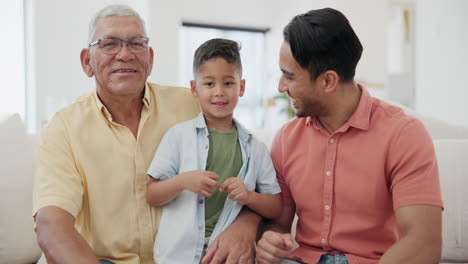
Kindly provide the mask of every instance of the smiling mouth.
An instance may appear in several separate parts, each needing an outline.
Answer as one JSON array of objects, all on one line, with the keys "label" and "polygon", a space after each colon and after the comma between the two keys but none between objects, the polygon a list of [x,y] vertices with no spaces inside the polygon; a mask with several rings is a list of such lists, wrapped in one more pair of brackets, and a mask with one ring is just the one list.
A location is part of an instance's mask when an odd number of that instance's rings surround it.
[{"label": "smiling mouth", "polygon": [[129,69],[126,69],[122,70],[117,70],[113,72],[115,73],[127,73],[138,72],[135,70]]},{"label": "smiling mouth", "polygon": [[216,103],[211,103],[217,107],[222,107],[228,104],[227,102],[214,102]]}]

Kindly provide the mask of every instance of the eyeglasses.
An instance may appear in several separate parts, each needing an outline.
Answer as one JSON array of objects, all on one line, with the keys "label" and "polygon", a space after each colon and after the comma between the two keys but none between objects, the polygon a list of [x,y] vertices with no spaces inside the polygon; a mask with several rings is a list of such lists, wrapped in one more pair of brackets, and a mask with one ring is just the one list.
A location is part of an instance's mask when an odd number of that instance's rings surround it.
[{"label": "eyeglasses", "polygon": [[90,43],[89,44],[89,48],[93,47],[97,45],[103,53],[110,55],[114,55],[120,52],[125,42],[127,47],[133,54],[145,52],[148,47],[149,38],[145,37],[133,37],[128,39],[110,38],[105,38],[99,39]]}]

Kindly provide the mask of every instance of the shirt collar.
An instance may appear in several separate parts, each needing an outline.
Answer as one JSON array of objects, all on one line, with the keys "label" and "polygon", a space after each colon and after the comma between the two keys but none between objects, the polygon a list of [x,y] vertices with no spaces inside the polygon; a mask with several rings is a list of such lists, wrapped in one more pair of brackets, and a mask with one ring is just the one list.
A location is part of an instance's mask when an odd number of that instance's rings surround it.
[{"label": "shirt collar", "polygon": [[[370,119],[373,99],[369,92],[361,85],[357,83],[357,85],[361,90],[361,96],[359,101],[358,106],[355,111],[347,122],[344,126],[349,127],[354,127],[363,130],[368,130],[370,123]],[[321,129],[321,124],[315,116],[313,117],[307,117],[305,121],[306,126],[312,126],[317,129]]]},{"label": "shirt collar", "polygon": [[[112,117],[108,110],[107,109],[103,104],[99,98],[98,94],[96,89],[93,93],[94,98],[99,111],[104,115],[104,117],[110,121],[112,121]],[[150,86],[147,82],[145,85],[144,92],[144,96],[142,100],[144,104],[147,108],[151,108],[151,99]]]},{"label": "shirt collar", "polygon": [[[250,139],[252,135],[250,131],[249,131],[239,122],[238,122],[234,117],[233,122],[236,127],[238,132],[239,138],[242,142],[246,142]],[[207,131],[207,127],[205,119],[203,113],[200,113],[195,119],[195,127],[199,129],[203,129]]]}]

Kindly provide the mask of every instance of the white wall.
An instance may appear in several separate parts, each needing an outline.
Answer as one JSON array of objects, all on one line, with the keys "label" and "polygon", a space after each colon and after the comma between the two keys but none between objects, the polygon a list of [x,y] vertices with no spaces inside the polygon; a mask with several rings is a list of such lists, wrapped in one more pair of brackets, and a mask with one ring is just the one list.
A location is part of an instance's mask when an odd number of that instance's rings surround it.
[{"label": "white wall", "polygon": [[416,72],[416,109],[425,114],[450,122],[468,126],[468,85],[466,79],[468,72],[468,1],[464,0],[417,0],[416,28]]},{"label": "white wall", "polygon": [[[28,110],[30,120],[29,125],[34,127],[29,130],[40,129],[44,121],[49,119],[58,109],[72,102],[77,97],[92,90],[94,86],[94,80],[87,77],[82,70],[79,57],[81,49],[87,47],[88,37],[88,26],[91,19],[96,12],[106,5],[116,1],[97,0],[64,1],[58,0],[42,0],[38,1],[30,0],[26,4],[29,10],[27,43],[29,44],[27,61],[30,65],[29,82],[28,92],[34,96],[27,102],[35,108]],[[147,0],[134,0],[132,1],[117,1],[119,3],[129,4],[144,17],[147,15]]]},{"label": "white wall", "polygon": [[184,0],[163,1],[141,0],[114,1],[102,0],[65,1],[59,0],[27,0],[27,6],[31,11],[28,39],[28,62],[32,64],[32,71],[29,77],[30,94],[36,94],[29,104],[34,106],[31,111],[34,127],[39,128],[42,121],[50,118],[53,113],[61,107],[72,102],[74,98],[95,88],[93,80],[86,77],[82,71],[79,60],[80,49],[86,47],[88,24],[94,13],[105,5],[116,2],[128,4],[136,9],[146,21],[151,44],[155,51],[155,63],[150,80],[161,84],[176,84],[178,80],[178,28],[182,21],[246,27],[272,28],[267,37],[267,86],[266,99],[277,93],[277,81],[279,77],[278,62],[278,53],[282,40],[282,29],[293,16],[315,8],[333,7],[342,11],[348,18],[364,46],[364,52],[355,77],[370,83],[387,84],[386,64],[386,46],[387,0],[360,0],[356,1],[342,0],[295,0],[289,1],[271,0],[244,0],[232,1],[202,0],[198,1]]},{"label": "white wall", "polygon": [[21,117],[25,117],[25,103],[23,99],[25,95],[24,60],[24,41],[23,34],[24,30],[23,19],[23,1],[6,1],[1,3],[0,14],[0,30],[2,37],[0,44],[0,50],[3,52],[2,57],[3,62],[0,66],[0,83],[2,84],[0,88],[0,114],[11,113],[19,113]]}]

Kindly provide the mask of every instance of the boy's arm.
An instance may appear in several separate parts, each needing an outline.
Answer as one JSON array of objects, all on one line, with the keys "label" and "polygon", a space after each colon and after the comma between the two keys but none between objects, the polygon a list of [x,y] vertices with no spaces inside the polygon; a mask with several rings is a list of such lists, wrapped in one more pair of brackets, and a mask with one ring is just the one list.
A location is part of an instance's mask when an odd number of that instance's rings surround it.
[{"label": "boy's arm", "polygon": [[147,185],[147,189],[146,198],[148,203],[152,206],[162,206],[170,202],[183,190],[188,190],[206,197],[210,197],[213,191],[213,187],[218,188],[219,186],[217,180],[219,176],[214,172],[199,170],[191,171],[179,174],[166,180],[158,180],[151,177]]},{"label": "boy's arm", "polygon": [[282,200],[280,194],[263,194],[252,191],[249,191],[250,195],[248,201],[245,205],[259,214],[264,217],[270,219],[274,219],[280,216],[282,209]]},{"label": "boy's arm", "polygon": [[228,178],[221,186],[220,190],[223,191],[228,192],[230,199],[237,201],[243,205],[248,207],[257,213],[266,218],[273,219],[279,217],[281,213],[282,207],[282,202],[280,194],[264,194],[258,193],[254,191],[247,190],[243,182],[238,178],[234,177],[232,178]]}]

